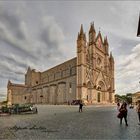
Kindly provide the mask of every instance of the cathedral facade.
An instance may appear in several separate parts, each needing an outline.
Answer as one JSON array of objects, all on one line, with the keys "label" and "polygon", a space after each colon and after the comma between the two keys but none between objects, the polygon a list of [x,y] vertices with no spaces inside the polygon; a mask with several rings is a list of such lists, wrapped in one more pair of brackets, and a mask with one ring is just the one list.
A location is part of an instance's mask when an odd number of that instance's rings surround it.
[{"label": "cathedral facade", "polygon": [[109,54],[109,46],[108,42],[107,37],[102,38],[101,31],[97,35],[93,24],[91,24],[88,36],[89,36],[87,41],[82,25],[79,33],[77,39],[77,57],[74,58],[43,72],[39,72],[29,67],[25,75],[25,84],[15,84],[8,80],[7,89],[7,95],[8,105],[15,104],[33,103],[40,104],[40,103],[47,104],[66,104],[70,103],[74,100],[81,100],[87,104],[91,104],[102,103],[100,104],[112,103],[114,100],[114,94],[115,90],[114,83],[114,59],[111,52]]}]

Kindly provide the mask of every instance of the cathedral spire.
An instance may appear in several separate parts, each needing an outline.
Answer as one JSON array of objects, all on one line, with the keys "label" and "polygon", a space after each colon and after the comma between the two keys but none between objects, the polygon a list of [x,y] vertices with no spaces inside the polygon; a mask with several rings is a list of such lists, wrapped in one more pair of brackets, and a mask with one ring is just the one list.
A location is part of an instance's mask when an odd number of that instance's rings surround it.
[{"label": "cathedral spire", "polygon": [[26,74],[31,72],[32,70],[30,66],[28,66]]},{"label": "cathedral spire", "polygon": [[92,22],[90,26],[89,35],[89,45],[93,44],[95,41],[96,36],[96,32],[94,26],[94,22]]},{"label": "cathedral spire", "polygon": [[95,22],[92,22],[90,27],[89,34],[91,32],[95,32],[94,23]]},{"label": "cathedral spire", "polygon": [[8,80],[7,87],[8,87],[12,84],[10,80]]},{"label": "cathedral spire", "polygon": [[107,37],[108,36],[104,37],[104,44],[107,45],[108,45],[108,41]]},{"label": "cathedral spire", "polygon": [[8,84],[11,84],[11,82],[12,81],[8,80]]},{"label": "cathedral spire", "polygon": [[80,34],[81,35],[83,35],[84,34],[83,29],[83,25],[81,23]]},{"label": "cathedral spire", "polygon": [[83,25],[81,24],[80,32],[78,33],[77,42],[77,47],[79,52],[79,48],[83,48],[83,51],[85,49],[86,45],[86,35],[83,30]]},{"label": "cathedral spire", "polygon": [[104,37],[104,45],[106,54],[108,55],[108,54],[109,50],[108,52],[109,48],[108,41],[107,37],[108,36]]},{"label": "cathedral spire", "polygon": [[113,63],[114,62],[114,58],[112,54],[112,52],[110,52],[110,59]]},{"label": "cathedral spire", "polygon": [[31,69],[29,65],[27,71],[31,71]]},{"label": "cathedral spire", "polygon": [[31,70],[30,66],[28,66],[28,70]]},{"label": "cathedral spire", "polygon": [[81,23],[80,33],[78,33],[78,37],[77,40],[81,40],[82,39],[86,41],[86,36],[83,30],[83,25]]}]

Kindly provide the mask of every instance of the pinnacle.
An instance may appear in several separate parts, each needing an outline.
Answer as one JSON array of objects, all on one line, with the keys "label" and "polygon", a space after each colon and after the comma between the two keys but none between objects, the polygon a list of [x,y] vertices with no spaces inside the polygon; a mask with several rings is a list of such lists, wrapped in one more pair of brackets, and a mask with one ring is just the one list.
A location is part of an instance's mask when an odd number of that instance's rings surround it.
[{"label": "pinnacle", "polygon": [[110,58],[113,60],[114,59],[112,54],[112,50],[110,53]]},{"label": "pinnacle", "polygon": [[105,37],[104,38],[104,44],[108,44],[107,36]]},{"label": "pinnacle", "polygon": [[28,70],[31,70],[31,68],[32,67],[28,66]]},{"label": "pinnacle", "polygon": [[83,25],[81,23],[80,33],[78,33],[77,41],[78,39],[82,39],[86,40],[86,36],[83,30]]},{"label": "pinnacle", "polygon": [[77,41],[78,40],[80,35],[78,31]]},{"label": "pinnacle", "polygon": [[81,25],[80,31],[80,35],[84,34],[83,27],[82,23]]},{"label": "pinnacle", "polygon": [[92,22],[90,28],[89,32],[95,32],[94,23],[95,22]]}]

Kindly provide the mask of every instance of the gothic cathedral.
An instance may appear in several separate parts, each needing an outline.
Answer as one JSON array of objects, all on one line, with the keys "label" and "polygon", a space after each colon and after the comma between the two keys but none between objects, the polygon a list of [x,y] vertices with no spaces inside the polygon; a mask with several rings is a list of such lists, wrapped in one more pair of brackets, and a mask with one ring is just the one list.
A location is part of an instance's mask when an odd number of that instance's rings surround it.
[{"label": "gothic cathedral", "polygon": [[107,37],[102,38],[101,31],[97,35],[93,24],[91,24],[89,31],[89,36],[87,41],[86,36],[83,30],[83,26],[81,24],[81,28],[77,38],[77,57],[71,59],[48,70],[41,72],[36,71],[36,70],[29,67],[25,76],[25,84],[18,84],[12,83],[9,79],[7,86],[7,95],[8,105],[15,104],[33,103],[40,104],[40,103],[45,104],[66,104],[71,103],[75,100],[82,100],[86,104],[106,104],[114,102],[114,94],[115,90],[114,83],[114,59],[111,52],[109,55],[109,46],[108,42]]},{"label": "gothic cathedral", "polygon": [[96,32],[94,26],[94,24],[91,24],[89,32],[89,41],[87,42],[85,33],[83,32],[83,28],[81,25],[81,29],[77,39],[77,90],[78,98],[82,99],[89,103],[104,103],[113,102],[114,91],[114,59],[111,52],[109,56],[109,46],[108,41],[106,36],[103,41],[100,31],[99,32],[97,36],[96,37]]}]

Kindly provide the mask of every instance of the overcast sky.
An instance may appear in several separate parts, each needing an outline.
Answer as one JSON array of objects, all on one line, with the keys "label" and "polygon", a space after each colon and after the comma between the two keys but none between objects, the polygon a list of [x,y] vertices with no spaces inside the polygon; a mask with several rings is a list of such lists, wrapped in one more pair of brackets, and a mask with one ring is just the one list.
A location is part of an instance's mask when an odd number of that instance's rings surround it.
[{"label": "overcast sky", "polygon": [[136,37],[137,28],[140,9],[140,2],[134,1],[119,1],[115,2],[111,1],[98,1],[100,2],[92,1],[76,1],[78,2],[70,1],[65,2],[63,1],[58,2],[56,1],[47,1],[49,2],[41,1],[29,1],[31,2],[24,1],[20,2],[16,1],[9,2],[11,1],[0,1],[0,98],[4,100],[7,90],[7,81],[10,80],[16,83],[24,83],[24,75],[27,71],[27,67],[29,66],[38,70],[43,71],[76,56],[76,43],[77,35],[80,29],[80,25],[83,24],[84,30],[88,36],[88,34],[90,23],[94,21],[97,34],[100,28],[103,37],[107,35],[108,37],[110,49],[113,53],[115,60],[115,70],[116,94],[123,94],[129,92],[134,92],[140,90],[140,83],[139,85],[140,77],[140,38]]}]

